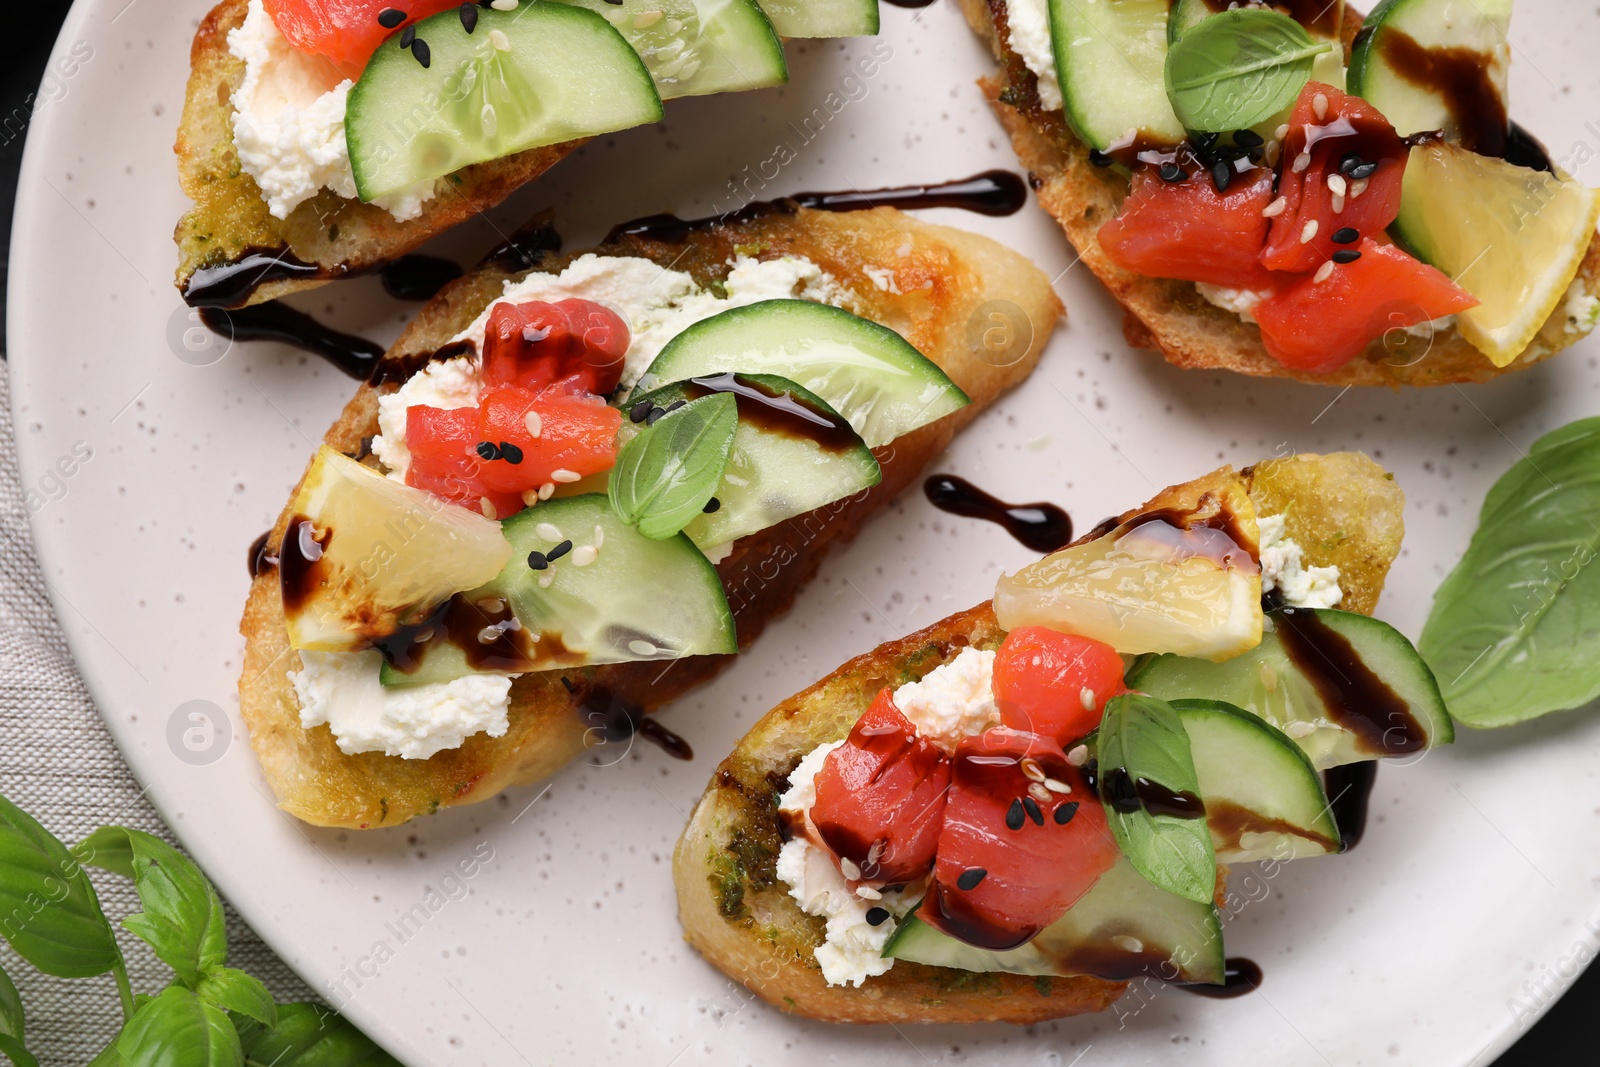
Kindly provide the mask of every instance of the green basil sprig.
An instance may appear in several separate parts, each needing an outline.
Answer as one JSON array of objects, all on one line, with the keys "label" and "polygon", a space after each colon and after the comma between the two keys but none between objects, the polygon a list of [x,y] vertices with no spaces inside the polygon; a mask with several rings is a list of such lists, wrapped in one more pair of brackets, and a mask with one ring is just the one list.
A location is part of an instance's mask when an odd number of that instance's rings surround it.
[{"label": "green basil sprig", "polygon": [[637,527],[644,536],[658,541],[675,535],[700,514],[720,484],[730,456],[737,423],[737,400],[732,394],[720,393],[702,397],[667,413],[625,444],[610,475],[608,494],[612,508],[622,520]]},{"label": "green basil sprig", "polygon": [[0,933],[23,960],[46,974],[64,978],[91,977],[122,967],[122,957],[95,894],[78,863],[66,847],[36,821],[6,800],[0,797],[0,917]]},{"label": "green basil sprig", "polygon": [[1167,92],[1176,115],[1188,130],[1222,133],[1247,128],[1276,114],[1292,103],[1310,79],[1316,56],[1335,48],[1332,42],[1316,42],[1302,26],[1284,14],[1264,9],[1237,9],[1212,15],[1188,30],[1168,51],[1165,68]]},{"label": "green basil sprig", "polygon": [[1466,725],[1479,728],[1507,726],[1556,711],[1580,707],[1600,698],[1600,571],[1595,563],[1600,551],[1600,418],[1586,418],[1544,436],[1489,491],[1466,553],[1438,590],[1417,648],[1436,676],[1451,717]]},{"label": "green basil sprig", "polygon": [[1116,796],[1119,783],[1147,782],[1170,793],[1198,795],[1198,782],[1188,737],[1180,717],[1165,701],[1134,693],[1110,700],[1097,735],[1098,788],[1112,835],[1132,866],[1155,886],[1191,901],[1206,903],[1214,900],[1216,861],[1206,818],[1184,818],[1169,814],[1153,814],[1141,803],[1131,809]]}]

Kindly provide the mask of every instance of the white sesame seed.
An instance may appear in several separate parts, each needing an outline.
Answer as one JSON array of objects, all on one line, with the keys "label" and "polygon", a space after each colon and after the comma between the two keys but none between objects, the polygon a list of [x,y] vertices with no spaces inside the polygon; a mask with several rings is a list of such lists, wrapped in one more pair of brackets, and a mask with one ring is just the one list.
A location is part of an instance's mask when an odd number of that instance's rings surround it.
[{"label": "white sesame seed", "polygon": [[512,49],[512,44],[508,36],[501,30],[497,28],[491,30],[489,34],[490,41],[495,50],[502,52],[510,52]]},{"label": "white sesame seed", "polygon": [[1083,687],[1080,691],[1080,704],[1085,711],[1093,711],[1097,702],[1097,698],[1095,692],[1091,688]]},{"label": "white sesame seed", "polygon": [[872,900],[882,900],[882,894],[877,890],[869,886],[863,885],[857,887],[856,892],[857,896],[863,899]]},{"label": "white sesame seed", "polygon": [[489,613],[497,613],[505,610],[505,603],[503,599],[494,597],[487,597],[477,600],[477,607]]},{"label": "white sesame seed", "polygon": [[604,546],[605,532],[603,526],[596,524],[594,528],[594,546],[597,550]]},{"label": "white sesame seed", "polygon": [[1070,794],[1072,790],[1071,786],[1054,778],[1047,778],[1044,783],[1045,788],[1051,792],[1061,794]]},{"label": "white sesame seed", "polygon": [[1284,732],[1292,738],[1302,738],[1316,732],[1317,728],[1315,724],[1305,721],[1296,721],[1287,725]]},{"label": "white sesame seed", "polygon": [[850,881],[860,881],[862,874],[860,867],[853,861],[846,857],[841,857],[839,861],[842,874]]},{"label": "white sesame seed", "polygon": [[550,499],[555,489],[554,482],[546,482],[541,486],[537,492],[538,499],[542,501]]},{"label": "white sesame seed", "polygon": [[1130,953],[1141,953],[1144,948],[1143,942],[1137,938],[1124,934],[1117,934],[1110,938],[1111,942],[1119,948]]},{"label": "white sesame seed", "polygon": [[1318,284],[1325,282],[1332,275],[1335,265],[1332,260],[1328,260],[1321,265],[1313,276],[1313,281]]},{"label": "white sesame seed", "polygon": [[502,630],[496,625],[487,626],[480,630],[477,636],[477,640],[483,644],[491,644],[501,636]]},{"label": "white sesame seed", "polygon": [[413,639],[413,643],[418,645],[425,644],[430,641],[435,636],[436,628],[429,626],[422,629],[415,634]]},{"label": "white sesame seed", "polygon": [[521,493],[521,498],[525,506],[531,507],[537,503],[540,498],[537,490],[526,490]]},{"label": "white sesame seed", "polygon": [[1271,202],[1262,212],[1263,217],[1274,218],[1282,214],[1287,208],[1289,203],[1286,197],[1280,196]]},{"label": "white sesame seed", "polygon": [[1319,92],[1313,96],[1313,110],[1319,121],[1325,120],[1327,116],[1329,107],[1329,101],[1327,95]]},{"label": "white sesame seed", "polygon": [[1342,175],[1336,174],[1329,174],[1326,179],[1328,188],[1336,195],[1341,195],[1347,192],[1348,188],[1346,180]]},{"label": "white sesame seed", "polygon": [[491,500],[487,497],[481,497],[479,502],[481,511],[484,517],[491,520],[496,520],[498,517],[498,512]]},{"label": "white sesame seed", "polygon": [[1281,141],[1285,139],[1289,133],[1290,127],[1288,123],[1278,125],[1274,134],[1275,139]]},{"label": "white sesame seed", "polygon": [[1363,195],[1369,185],[1370,179],[1356,179],[1349,185],[1349,198],[1356,199]]},{"label": "white sesame seed", "polygon": [[579,567],[584,567],[594,563],[598,556],[598,550],[591,545],[583,545],[574,549],[572,553],[572,565]]},{"label": "white sesame seed", "polygon": [[652,10],[654,11],[644,12],[635,17],[634,22],[635,27],[641,29],[647,28],[659,21],[664,16],[664,12],[660,10]]},{"label": "white sesame seed", "polygon": [[1315,238],[1319,228],[1318,220],[1312,219],[1305,224],[1300,235],[1300,244],[1307,244]]},{"label": "white sesame seed", "polygon": [[1076,767],[1080,767],[1086,764],[1088,757],[1087,745],[1079,744],[1066,753],[1066,757],[1069,764]]},{"label": "white sesame seed", "polygon": [[885,848],[885,842],[881,840],[874,842],[869,849],[866,859],[869,867],[876,868]]},{"label": "white sesame seed", "polygon": [[554,582],[554,573],[547,571],[538,581],[539,588],[547,588]]},{"label": "white sesame seed", "polygon": [[1331,195],[1331,207],[1334,214],[1341,214],[1346,204],[1346,197],[1344,193],[1338,192]]},{"label": "white sesame seed", "polygon": [[1028,789],[1029,795],[1038,802],[1045,803],[1049,802],[1052,798],[1051,791],[1041,782],[1030,782]]},{"label": "white sesame seed", "polygon": [[542,435],[542,417],[535,411],[529,410],[525,415],[524,420],[524,424],[531,437],[538,438]]},{"label": "white sesame seed", "polygon": [[635,639],[630,641],[628,646],[631,652],[640,656],[655,656],[660,650],[652,643],[641,639]]},{"label": "white sesame seed", "polygon": [[1259,674],[1263,685],[1268,693],[1276,692],[1278,677],[1276,669],[1269,663],[1263,662],[1260,666]]},{"label": "white sesame seed", "polygon": [[494,10],[501,11],[512,11],[516,9],[518,5],[517,0],[492,0],[490,5]]},{"label": "white sesame seed", "polygon": [[1030,781],[1037,782],[1043,782],[1046,776],[1043,771],[1034,760],[1025,757],[1020,764],[1022,772]]},{"label": "white sesame seed", "polygon": [[568,484],[580,481],[582,477],[581,475],[568,469],[562,468],[552,472],[550,476],[554,482]]},{"label": "white sesame seed", "polygon": [[1292,165],[1292,172],[1298,174],[1302,173],[1310,166],[1311,160],[1310,152],[1302,151],[1295,159]]},{"label": "white sesame seed", "polygon": [[559,543],[565,539],[560,529],[550,522],[541,522],[535,528],[535,532],[541,539],[555,543]]}]

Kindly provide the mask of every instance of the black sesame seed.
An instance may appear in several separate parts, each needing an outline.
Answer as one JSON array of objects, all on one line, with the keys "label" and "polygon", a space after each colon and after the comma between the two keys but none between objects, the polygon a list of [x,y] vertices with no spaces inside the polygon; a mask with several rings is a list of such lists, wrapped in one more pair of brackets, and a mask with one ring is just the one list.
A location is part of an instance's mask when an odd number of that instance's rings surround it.
[{"label": "black sesame seed", "polygon": [[645,420],[652,409],[653,405],[648,399],[637,403],[632,406],[629,411],[630,421],[636,424]]},{"label": "black sesame seed", "polygon": [[1341,174],[1347,175],[1355,168],[1363,164],[1363,160],[1358,153],[1349,153],[1341,158],[1338,169]]},{"label": "black sesame seed", "polygon": [[1378,163],[1374,162],[1367,162],[1355,167],[1348,173],[1350,178],[1358,180],[1363,180],[1369,178],[1375,173],[1378,168]]},{"label": "black sesame seed", "polygon": [[528,565],[532,570],[543,570],[547,569],[549,565],[549,561],[545,554],[535,551],[531,551],[527,559]]},{"label": "black sesame seed", "polygon": [[687,401],[683,399],[679,399],[668,405],[665,409],[665,413],[670,413],[686,406]]},{"label": "black sesame seed", "polygon": [[881,907],[871,907],[865,914],[865,918],[868,924],[873,927],[877,927],[881,925],[890,918],[890,913],[885,909]]},{"label": "black sesame seed", "polygon": [[967,868],[957,879],[957,887],[964,891],[970,891],[974,889],[983,881],[987,874],[987,870],[980,868]]},{"label": "black sesame seed", "polygon": [[570,693],[574,693],[577,689],[567,676],[561,676],[560,679],[562,686]]},{"label": "black sesame seed", "polygon": [[552,548],[546,555],[547,561],[554,562],[571,551],[573,547],[572,540],[564,540]]},{"label": "black sesame seed", "polygon": [[407,17],[405,12],[392,8],[385,8],[378,14],[377,20],[381,26],[387,29],[393,29],[400,25]]},{"label": "black sesame seed", "polygon": [[1360,236],[1359,231],[1352,227],[1343,227],[1336,231],[1332,236],[1332,241],[1337,244],[1350,244],[1359,240]]},{"label": "black sesame seed", "polygon": [[479,8],[475,2],[462,3],[459,9],[459,17],[465,31],[470,35],[475,31],[479,16]]},{"label": "black sesame seed", "polygon": [[425,41],[420,38],[416,39],[412,48],[413,55],[422,67],[426,69],[431,66],[431,50]]},{"label": "black sesame seed", "polygon": [[1335,263],[1343,265],[1351,263],[1361,258],[1361,252],[1354,249],[1342,249],[1333,253],[1331,258]]},{"label": "black sesame seed", "polygon": [[1015,831],[1020,830],[1023,824],[1025,816],[1023,805],[1021,799],[1014,799],[1006,814],[1005,822],[1008,829]]},{"label": "black sesame seed", "polygon": [[483,441],[477,444],[476,449],[476,453],[483,459],[487,461],[492,461],[500,458],[500,450],[493,442]]},{"label": "black sesame seed", "polygon": [[513,465],[522,463],[524,456],[523,451],[517,446],[509,442],[499,442],[499,450],[503,459]]},{"label": "black sesame seed", "polygon": [[1234,144],[1244,148],[1252,148],[1264,145],[1264,139],[1253,130],[1246,129],[1237,131],[1233,137]]},{"label": "black sesame seed", "polygon": [[721,504],[717,497],[712,497],[707,502],[702,509],[704,513],[708,514],[717,512],[721,508]]},{"label": "black sesame seed", "polygon": [[653,426],[661,418],[666,414],[666,410],[659,407],[652,407],[646,416],[644,421],[647,426]]},{"label": "black sesame seed", "polygon": [[1192,134],[1192,140],[1195,145],[1202,150],[1206,150],[1212,148],[1220,138],[1220,134],[1216,132],[1206,132]]},{"label": "black sesame seed", "polygon": [[1114,159],[1110,156],[1096,149],[1090,151],[1089,158],[1092,165],[1098,168],[1107,168],[1113,165]]},{"label": "black sesame seed", "polygon": [[1181,168],[1171,162],[1160,165],[1159,176],[1164,182],[1175,184],[1184,181],[1186,176]]},{"label": "black sesame seed", "polygon": [[1079,806],[1079,802],[1066,802],[1057,807],[1054,813],[1054,822],[1058,825],[1066,825],[1073,819]]},{"label": "black sesame seed", "polygon": [[1214,186],[1219,194],[1226,192],[1232,180],[1234,173],[1233,167],[1228,161],[1220,160],[1211,166],[1211,175]]},{"label": "black sesame seed", "polygon": [[399,46],[403,49],[410,48],[416,40],[416,31],[415,24],[406,26],[399,39]]},{"label": "black sesame seed", "polygon": [[1021,802],[1028,816],[1037,826],[1044,826],[1044,816],[1037,802],[1030,796],[1025,796],[1021,798]]}]

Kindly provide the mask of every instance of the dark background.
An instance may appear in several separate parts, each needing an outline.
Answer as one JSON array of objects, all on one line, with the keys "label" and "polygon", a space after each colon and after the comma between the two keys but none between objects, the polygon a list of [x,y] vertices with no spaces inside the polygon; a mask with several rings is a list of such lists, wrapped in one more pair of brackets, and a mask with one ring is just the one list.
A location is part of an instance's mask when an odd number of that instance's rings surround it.
[{"label": "dark background", "polygon": [[[0,63],[0,121],[7,115],[27,114],[30,93],[35,92],[61,23],[70,5],[67,0],[0,0],[0,39],[7,43],[5,62]],[[1588,1041],[1590,1028],[1583,1021],[1587,1011],[1600,997],[1600,968],[1591,968],[1557,1006],[1498,1062],[1496,1067],[1544,1067],[1548,1064],[1595,1062],[1599,1059]],[[3,329],[5,304],[4,282],[9,272],[10,207],[16,192],[24,138],[14,135],[14,125],[0,130],[0,197],[0,325]],[[0,357],[4,355],[6,341],[0,328]],[[1473,932],[1463,930],[1462,936],[1469,939]],[[167,4],[174,0],[151,0]]]}]

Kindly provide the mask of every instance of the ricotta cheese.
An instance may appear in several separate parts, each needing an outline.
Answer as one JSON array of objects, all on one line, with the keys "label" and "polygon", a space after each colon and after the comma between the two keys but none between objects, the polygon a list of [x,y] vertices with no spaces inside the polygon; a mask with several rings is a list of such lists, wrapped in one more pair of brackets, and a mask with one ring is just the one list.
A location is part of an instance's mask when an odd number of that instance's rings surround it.
[{"label": "ricotta cheese", "polygon": [[1255,323],[1254,308],[1269,294],[1263,291],[1230,288],[1197,282],[1196,288],[1202,298],[1213,305],[1235,314],[1245,323]]},{"label": "ricotta cheese", "polygon": [[328,724],[342,753],[380,752],[409,759],[425,759],[440,751],[458,747],[470,736],[482,731],[495,738],[507,732],[511,677],[492,674],[472,674],[444,683],[387,688],[378,680],[383,658],[377,651],[338,653],[301,651],[302,671],[288,673],[300,705],[300,722],[305,729]]},{"label": "ricotta cheese", "polygon": [[1059,110],[1064,105],[1052,45],[1049,22],[1048,0],[1008,0],[1006,12],[1009,26],[1008,45],[1021,59],[1038,80],[1037,91],[1041,106],[1047,111]]},{"label": "ricotta cheese", "polygon": [[979,734],[999,723],[1000,717],[991,692],[995,652],[970,648],[963,649],[951,662],[936,668],[920,680],[900,686],[893,694],[894,703],[913,725],[917,733],[951,754],[962,739]]},{"label": "ricotta cheese", "polygon": [[1340,572],[1336,566],[1320,567],[1304,565],[1302,547],[1285,535],[1285,516],[1258,517],[1262,593],[1280,590],[1288,606],[1314,608],[1334,608],[1342,601],[1342,591],[1339,585]]},{"label": "ricotta cheese", "polygon": [[1586,334],[1593,331],[1600,322],[1600,300],[1590,294],[1585,279],[1581,273],[1573,281],[1567,291],[1564,304],[1566,318],[1565,331],[1574,334]]},{"label": "ricotta cheese", "polygon": [[380,435],[374,437],[371,445],[374,455],[387,467],[389,478],[403,482],[410,463],[410,453],[406,443],[406,408],[419,405],[447,409],[477,406],[482,389],[481,365],[478,356],[465,356],[454,359],[429,363],[411,377],[396,391],[378,398]]},{"label": "ricotta cheese", "polygon": [[[282,219],[325,187],[350,200],[358,196],[349,159],[344,127],[348,94],[354,83],[340,77],[327,61],[294,48],[280,33],[260,0],[250,0],[246,20],[227,35],[230,53],[245,64],[245,75],[232,97],[234,145],[242,168],[256,180],[273,216]],[[402,222],[420,215],[423,203],[435,196],[435,182],[420,183],[373,201]]]}]

